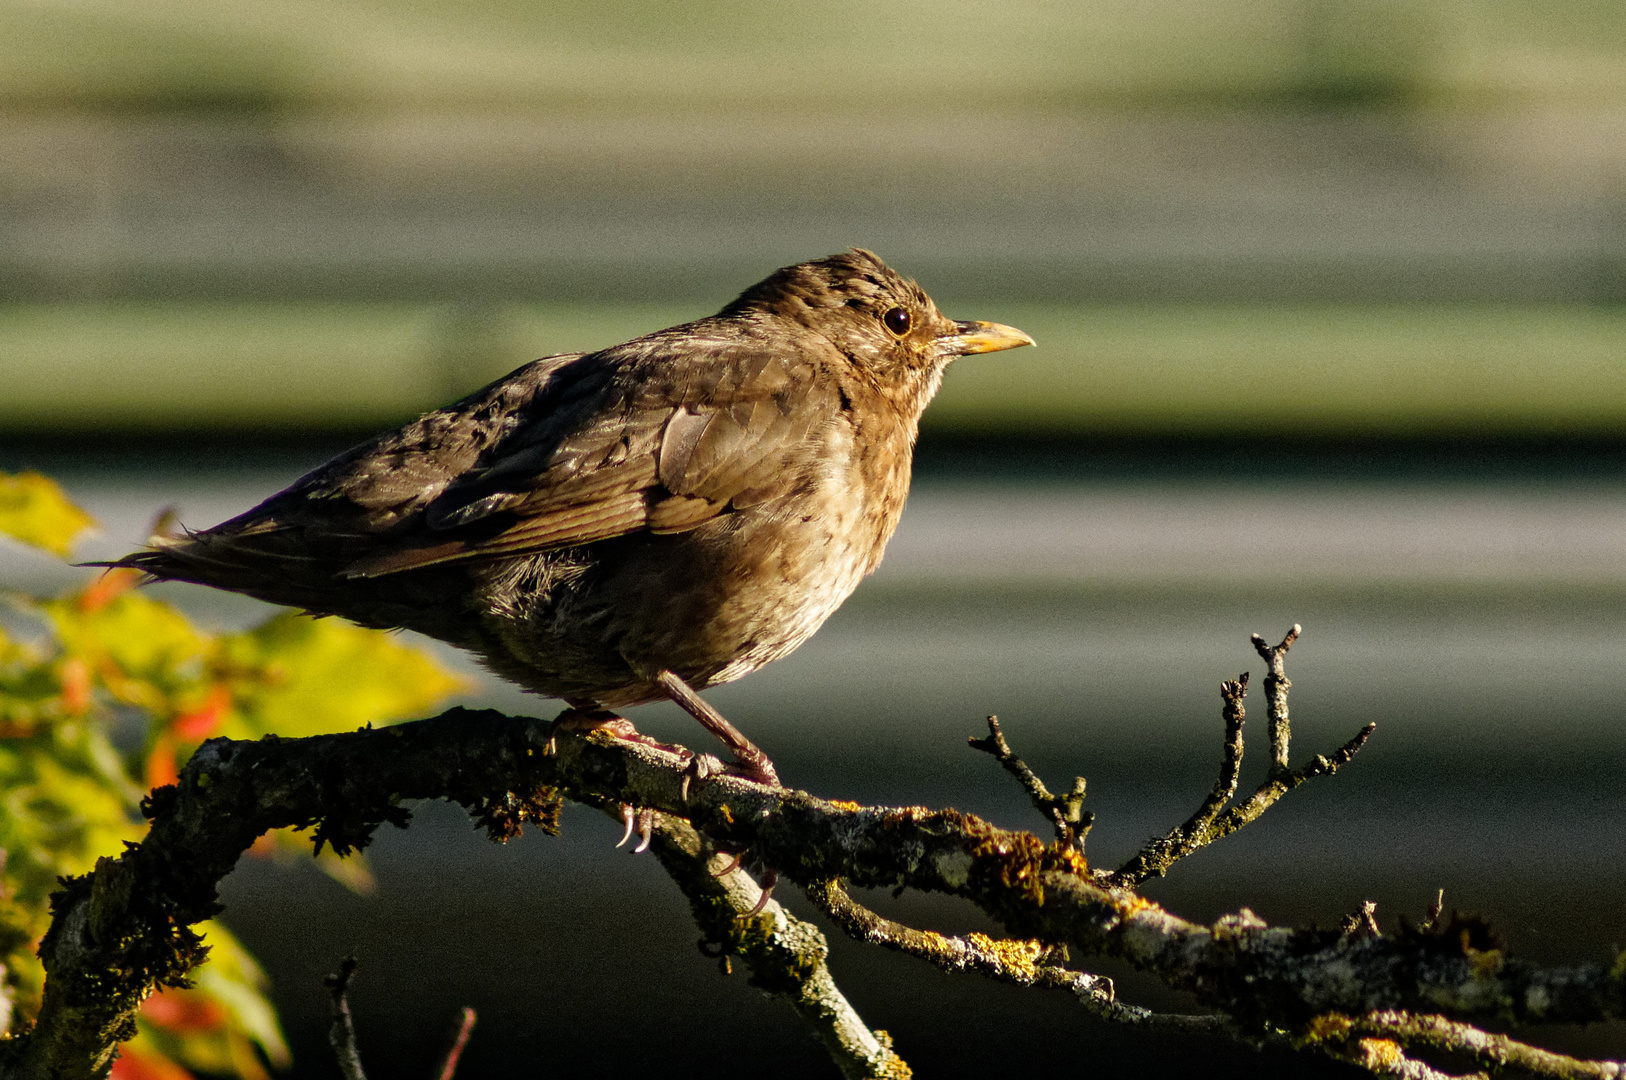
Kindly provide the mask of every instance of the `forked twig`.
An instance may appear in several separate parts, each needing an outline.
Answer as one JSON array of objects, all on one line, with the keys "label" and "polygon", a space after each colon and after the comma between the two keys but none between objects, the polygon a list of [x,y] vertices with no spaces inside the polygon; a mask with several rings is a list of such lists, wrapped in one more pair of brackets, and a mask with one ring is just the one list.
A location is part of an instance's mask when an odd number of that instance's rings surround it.
[{"label": "forked twig", "polygon": [[1247,674],[1222,684],[1223,716],[1226,727],[1220,777],[1213,790],[1189,820],[1161,837],[1154,838],[1109,878],[1116,885],[1132,887],[1152,876],[1163,876],[1173,863],[1251,823],[1287,792],[1313,778],[1334,773],[1355,756],[1376,728],[1371,722],[1329,757],[1321,755],[1297,771],[1287,767],[1290,738],[1287,693],[1291,685],[1284,672],[1284,656],[1303,631],[1296,623],[1278,646],[1268,646],[1258,634],[1252,635],[1254,646],[1271,666],[1265,680],[1273,759],[1267,778],[1244,803],[1227,805],[1235,794],[1243,753],[1243,723],[1246,715],[1241,702],[1247,686]]},{"label": "forked twig", "polygon": [[1039,812],[1052,822],[1058,840],[1083,854],[1086,836],[1093,822],[1094,814],[1083,810],[1082,805],[1086,792],[1086,780],[1082,777],[1075,777],[1073,788],[1062,796],[1052,795],[1042,781],[1025,762],[1012,751],[1001,730],[997,716],[988,716],[987,721],[990,733],[985,739],[968,738],[968,745],[992,756],[1020,783]]},{"label": "forked twig", "polygon": [[1228,1025],[1226,1019],[1218,1016],[1155,1014],[1144,1008],[1118,1003],[1111,979],[1062,967],[1058,961],[1065,958],[1066,950],[1037,940],[995,939],[979,933],[956,936],[916,929],[887,918],[853,900],[840,879],[831,878],[809,884],[805,892],[815,906],[854,939],[924,959],[945,970],[955,972],[967,971],[1019,986],[1041,986],[1067,990],[1095,1015],[1115,1022],[1176,1027],[1186,1030],[1217,1031]]},{"label": "forked twig", "polygon": [[1269,646],[1260,634],[1251,634],[1251,641],[1259,655],[1270,666],[1263,683],[1268,702],[1268,719],[1272,753],[1271,773],[1284,773],[1288,770],[1290,734],[1287,694],[1291,684],[1284,674],[1285,654],[1302,633],[1302,627],[1296,622],[1277,646]]}]

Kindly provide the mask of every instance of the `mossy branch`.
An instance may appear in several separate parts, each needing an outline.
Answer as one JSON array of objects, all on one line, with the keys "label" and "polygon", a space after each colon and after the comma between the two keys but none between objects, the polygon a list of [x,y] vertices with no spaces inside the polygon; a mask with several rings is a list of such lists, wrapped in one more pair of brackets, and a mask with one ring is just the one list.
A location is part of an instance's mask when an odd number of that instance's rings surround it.
[{"label": "mossy branch", "polygon": [[[623,805],[648,808],[656,854],[684,890],[712,948],[750,964],[754,980],[791,1000],[825,1037],[849,1076],[904,1075],[902,1062],[846,1008],[823,966],[823,938],[777,909],[722,852],[750,852],[753,861],[813,890],[842,921],[830,881],[948,893],[973,902],[1018,940],[1042,942],[1046,957],[1064,945],[1075,955],[1121,957],[1213,1010],[1227,1030],[1248,1041],[1282,1041],[1350,1061],[1362,1053],[1388,1062],[1383,1046],[1432,1048],[1439,1026],[1391,1024],[1378,1033],[1376,1016],[1440,1017],[1442,1022],[1584,1022],[1626,1016],[1626,962],[1544,969],[1509,957],[1478,923],[1456,917],[1389,934],[1272,928],[1245,910],[1207,926],[1187,921],[1092,871],[1073,843],[1046,842],[951,809],[863,807],[719,774],[696,778],[685,755],[604,732],[556,732],[548,721],[455,709],[438,717],[389,728],[299,739],[211,740],[198,751],[176,785],[154,791],[146,806],[153,825],[145,841],[65,885],[55,898],[53,927],[41,945],[48,981],[37,1026],[5,1044],[0,1076],[86,1078],[104,1075],[142,1000],[158,985],[180,983],[204,954],[192,926],[219,911],[216,887],[256,837],[276,827],[310,828],[316,842],[344,853],[366,846],[381,823],[406,825],[412,800],[442,798],[462,804],[495,839],[514,835],[526,821],[556,830],[559,801],[567,797],[620,818]],[[1009,974],[1011,957],[967,938],[962,967]],[[1354,739],[1339,756],[1266,783],[1275,792],[1336,767],[1359,747]],[[1100,989],[1093,976],[1041,972],[1036,984],[1057,977]],[[1367,1018],[1341,1027],[1327,1017]]]}]

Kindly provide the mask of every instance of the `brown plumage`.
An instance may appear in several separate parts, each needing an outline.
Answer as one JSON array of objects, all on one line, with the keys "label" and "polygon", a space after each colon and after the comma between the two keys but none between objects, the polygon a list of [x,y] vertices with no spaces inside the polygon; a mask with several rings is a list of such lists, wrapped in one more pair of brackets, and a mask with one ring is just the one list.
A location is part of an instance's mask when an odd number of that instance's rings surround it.
[{"label": "brown plumage", "polygon": [[879,562],[905,503],[919,418],[954,356],[1032,344],[1022,332],[992,323],[953,323],[920,289],[864,250],[781,269],[714,315],[596,352],[545,357],[452,404],[340,455],[242,516],[120,560],[157,578],[198,582],[378,628],[406,627],[468,649],[497,674],[590,714],[670,696],[696,712],[681,692],[734,680],[801,645]]}]

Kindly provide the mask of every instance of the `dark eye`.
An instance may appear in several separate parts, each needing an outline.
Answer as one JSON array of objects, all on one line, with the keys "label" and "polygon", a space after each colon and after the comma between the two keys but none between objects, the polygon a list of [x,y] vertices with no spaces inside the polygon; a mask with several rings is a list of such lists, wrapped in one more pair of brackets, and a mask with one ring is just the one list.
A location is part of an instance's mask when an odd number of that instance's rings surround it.
[{"label": "dark eye", "polygon": [[906,336],[910,331],[912,320],[909,312],[901,307],[893,307],[886,311],[882,316],[883,323],[892,334],[900,338]]}]

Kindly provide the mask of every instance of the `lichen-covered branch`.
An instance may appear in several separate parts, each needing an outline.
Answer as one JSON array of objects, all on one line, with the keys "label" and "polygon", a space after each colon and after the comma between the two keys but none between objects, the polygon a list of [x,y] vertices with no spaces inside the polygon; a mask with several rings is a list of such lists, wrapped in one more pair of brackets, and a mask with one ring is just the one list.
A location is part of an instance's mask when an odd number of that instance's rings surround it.
[{"label": "lichen-covered branch", "polygon": [[1234,796],[1238,786],[1244,751],[1243,728],[1246,713],[1243,703],[1248,683],[1248,673],[1243,672],[1238,679],[1221,682],[1221,695],[1224,702],[1222,717],[1225,727],[1224,744],[1219,778],[1207,798],[1188,820],[1165,835],[1152,840],[1113,876],[1117,883],[1133,886],[1151,876],[1162,876],[1170,865],[1221,836],[1215,830],[1221,813]]},{"label": "lichen-covered branch", "polygon": [[1160,1025],[1188,1030],[1215,1031],[1224,1027],[1224,1017],[1154,1014],[1149,1010],[1117,1001],[1111,979],[1062,967],[1056,954],[1065,951],[1037,940],[997,939],[978,933],[956,936],[912,928],[886,918],[853,900],[839,879],[811,882],[805,892],[817,908],[855,939],[920,958],[950,972],[971,972],[1020,986],[1040,986],[1066,990],[1096,1016],[1119,1023]]},{"label": "lichen-covered branch", "polygon": [[762,903],[761,889],[732,857],[717,852],[682,818],[658,813],[654,823],[652,851],[689,900],[696,923],[703,930],[702,948],[728,966],[730,956],[740,956],[751,969],[751,984],[786,1000],[818,1036],[847,1080],[907,1080],[913,1073],[893,1049],[887,1033],[870,1029],[840,991],[826,964],[828,945],[818,927],[795,917],[773,900]]},{"label": "lichen-covered branch", "polygon": [[1616,1080],[1626,1069],[1620,1062],[1582,1060],[1534,1047],[1501,1034],[1491,1033],[1436,1015],[1422,1015],[1392,1010],[1381,1010],[1357,1017],[1331,1015],[1319,1018],[1310,1025],[1310,1036],[1304,1044],[1344,1049],[1334,1055],[1348,1057],[1348,1052],[1371,1053],[1371,1045],[1363,1052],[1358,1044],[1387,1043],[1465,1057],[1493,1073],[1512,1069],[1539,1076],[1576,1080]]},{"label": "lichen-covered branch", "polygon": [[1291,685],[1284,672],[1285,655],[1302,633],[1302,627],[1296,622],[1277,646],[1270,646],[1260,634],[1251,634],[1251,641],[1259,655],[1269,665],[1263,686],[1267,697],[1269,734],[1272,749],[1271,774],[1286,773],[1289,766],[1290,728],[1287,693]]},{"label": "lichen-covered branch", "polygon": [[455,709],[438,717],[395,727],[302,739],[210,740],[195,754],[176,785],[154,792],[148,807],[153,827],[144,842],[66,884],[55,899],[53,927],[40,948],[49,978],[37,1027],[6,1045],[0,1075],[75,1080],[104,1074],[141,1001],[158,984],[179,982],[204,955],[192,926],[220,910],[215,887],[259,834],[283,826],[310,828],[317,841],[343,853],[365,845],[381,823],[406,824],[412,799],[445,798],[462,804],[494,837],[512,836],[526,820],[554,828],[561,796],[612,811],[626,803],[685,820],[718,851],[741,852],[803,886],[840,877],[860,887],[910,888],[962,896],[1015,936],[1068,946],[1076,954],[1122,957],[1226,1017],[1240,1034],[1302,1029],[1325,1014],[1363,1015],[1389,1010],[1519,1022],[1584,1022],[1626,1015],[1626,964],[1542,968],[1511,958],[1474,925],[1450,919],[1435,927],[1376,936],[1271,927],[1244,911],[1207,926],[1181,919],[1127,888],[1099,881],[1074,847],[998,827],[953,809],[862,807],[719,774],[696,779],[679,753],[601,732],[554,732],[548,721]]},{"label": "lichen-covered branch", "polygon": [[1085,812],[1081,807],[1087,791],[1084,777],[1075,777],[1072,789],[1063,796],[1053,795],[1042,781],[1024,761],[1013,752],[1003,734],[996,716],[988,716],[987,721],[990,734],[984,739],[968,738],[971,747],[991,755],[1022,785],[1036,809],[1052,823],[1058,840],[1075,848],[1082,855],[1085,851],[1085,839],[1093,821],[1093,813]]}]

